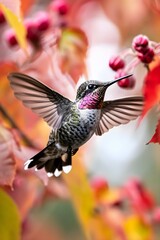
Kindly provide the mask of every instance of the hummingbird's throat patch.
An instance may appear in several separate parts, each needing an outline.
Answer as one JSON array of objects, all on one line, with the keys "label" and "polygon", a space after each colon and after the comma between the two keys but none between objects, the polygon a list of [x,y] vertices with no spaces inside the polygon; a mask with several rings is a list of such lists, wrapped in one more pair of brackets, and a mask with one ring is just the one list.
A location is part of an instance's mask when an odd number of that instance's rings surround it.
[{"label": "hummingbird's throat patch", "polygon": [[102,108],[103,100],[102,98],[98,98],[100,97],[96,94],[92,95],[94,94],[88,94],[88,95],[81,99],[78,106],[80,110],[81,109],[100,109]]}]

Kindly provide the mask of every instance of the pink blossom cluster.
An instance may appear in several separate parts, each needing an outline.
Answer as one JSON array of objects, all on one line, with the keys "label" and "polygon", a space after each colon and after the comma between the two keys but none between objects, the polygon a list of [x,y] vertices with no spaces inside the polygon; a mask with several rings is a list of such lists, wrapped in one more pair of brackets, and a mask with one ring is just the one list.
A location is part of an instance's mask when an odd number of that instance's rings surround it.
[{"label": "pink blossom cluster", "polygon": [[[41,11],[36,13],[33,17],[25,20],[24,24],[26,28],[26,39],[35,47],[40,47],[41,45],[41,39],[43,35],[47,30],[51,30],[52,32],[54,26],[53,21],[54,23],[54,16],[52,15],[56,14],[60,19],[64,17],[63,16],[67,14],[69,10],[69,6],[66,0],[53,0],[45,11]],[[5,33],[5,40],[7,44],[10,48],[16,47],[18,46],[18,42],[16,38],[16,35],[13,29],[8,29]],[[5,17],[2,11],[0,11],[0,25],[5,25],[6,21]]]},{"label": "pink blossom cluster", "polygon": [[[141,63],[143,63],[146,68],[149,69],[149,65],[154,59],[154,57],[160,53],[160,44],[152,41],[146,36],[141,34],[136,36],[135,36],[132,42],[131,48],[126,49],[117,56],[113,56],[109,61],[109,65],[112,70],[116,72],[115,77],[116,78],[121,77],[129,73],[133,73],[135,67]],[[131,78],[124,79],[121,81],[117,82],[118,85],[123,88],[130,89],[134,87],[135,85],[135,78],[133,77],[129,77]],[[127,60],[128,57],[131,57],[129,63]]]}]

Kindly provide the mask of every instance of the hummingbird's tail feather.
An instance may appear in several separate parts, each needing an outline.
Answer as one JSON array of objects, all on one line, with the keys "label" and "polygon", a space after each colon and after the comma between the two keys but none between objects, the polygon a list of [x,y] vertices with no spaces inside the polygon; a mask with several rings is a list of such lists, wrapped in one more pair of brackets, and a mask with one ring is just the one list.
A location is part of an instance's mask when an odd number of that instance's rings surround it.
[{"label": "hummingbird's tail feather", "polygon": [[48,160],[45,164],[45,166],[44,166],[48,176],[49,177],[53,176],[53,175],[57,177],[62,173],[62,161],[61,157],[59,157],[52,160]]},{"label": "hummingbird's tail feather", "polygon": [[[35,171],[37,171],[43,168],[46,170],[48,177],[54,176],[53,175],[57,177],[64,171],[66,174],[70,172],[72,168],[72,162],[71,157],[72,159],[72,153],[71,149],[67,150],[67,152],[63,154],[61,155],[63,156],[57,156],[56,158],[55,142],[53,142],[50,144],[41,151],[34,156],[32,158],[25,162],[24,167],[25,170],[27,170],[33,167],[35,167]],[[54,154],[55,152],[55,156]]]}]

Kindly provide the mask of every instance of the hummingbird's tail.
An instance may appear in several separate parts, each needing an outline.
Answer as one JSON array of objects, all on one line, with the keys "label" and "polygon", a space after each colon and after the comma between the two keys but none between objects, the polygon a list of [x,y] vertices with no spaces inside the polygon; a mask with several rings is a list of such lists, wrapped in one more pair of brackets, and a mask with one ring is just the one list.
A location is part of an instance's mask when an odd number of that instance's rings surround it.
[{"label": "hummingbird's tail", "polygon": [[64,153],[62,156],[59,156],[54,158],[54,156],[52,153],[54,148],[55,148],[55,144],[54,142],[50,144],[41,151],[34,156],[32,158],[25,162],[24,167],[25,170],[30,169],[28,168],[36,167],[35,170],[36,172],[44,167],[47,173],[48,177],[50,177],[54,175],[57,177],[62,173],[62,169],[65,173],[67,173],[71,170],[72,166],[71,161],[71,154],[69,154],[69,152]]}]

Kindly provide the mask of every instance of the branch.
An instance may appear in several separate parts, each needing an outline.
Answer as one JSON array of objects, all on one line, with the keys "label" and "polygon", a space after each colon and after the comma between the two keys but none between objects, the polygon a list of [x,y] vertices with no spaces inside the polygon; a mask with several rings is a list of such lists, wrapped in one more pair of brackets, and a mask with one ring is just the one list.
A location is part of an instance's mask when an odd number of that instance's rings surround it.
[{"label": "branch", "polygon": [[34,144],[32,142],[22,131],[14,121],[9,115],[2,105],[0,103],[0,111],[4,118],[8,121],[12,128],[13,128],[17,129],[20,134],[20,135],[22,139],[25,143],[26,145],[33,148],[37,148],[38,147]]}]

